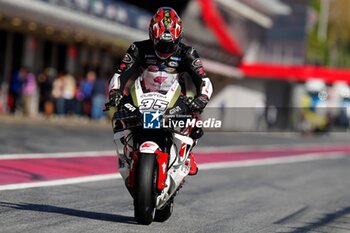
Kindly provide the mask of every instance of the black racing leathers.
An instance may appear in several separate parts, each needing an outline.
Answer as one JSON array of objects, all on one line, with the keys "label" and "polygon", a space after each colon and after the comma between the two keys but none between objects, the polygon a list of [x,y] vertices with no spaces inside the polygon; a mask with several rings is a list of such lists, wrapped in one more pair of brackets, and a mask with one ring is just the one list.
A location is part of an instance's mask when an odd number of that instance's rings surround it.
[{"label": "black racing leathers", "polygon": [[[185,79],[185,73],[188,73],[192,80],[196,89],[196,97],[205,97],[209,100],[212,94],[213,90],[212,84],[205,72],[202,63],[198,54],[194,48],[183,43],[180,43],[175,53],[170,56],[165,60],[158,58],[154,50],[153,42],[150,40],[143,40],[145,41],[135,42],[130,46],[121,63],[118,70],[110,82],[110,91],[114,90],[118,90],[122,91],[124,95],[127,95],[131,83],[139,76],[143,76],[143,79],[147,79],[147,83],[152,87],[156,87],[157,85],[167,81],[165,76],[169,76],[177,78],[182,88],[182,92],[186,95]],[[162,87],[167,87],[167,85],[162,85]]]}]

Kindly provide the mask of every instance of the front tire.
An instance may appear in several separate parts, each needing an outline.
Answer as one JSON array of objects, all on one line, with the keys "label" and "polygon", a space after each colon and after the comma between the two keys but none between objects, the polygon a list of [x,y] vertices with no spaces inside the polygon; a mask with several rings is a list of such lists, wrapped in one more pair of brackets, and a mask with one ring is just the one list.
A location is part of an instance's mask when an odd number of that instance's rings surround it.
[{"label": "front tire", "polygon": [[156,188],[157,176],[156,156],[152,154],[140,154],[138,158],[135,176],[134,197],[134,209],[135,219],[139,224],[148,225],[152,223],[154,217],[155,211]]}]

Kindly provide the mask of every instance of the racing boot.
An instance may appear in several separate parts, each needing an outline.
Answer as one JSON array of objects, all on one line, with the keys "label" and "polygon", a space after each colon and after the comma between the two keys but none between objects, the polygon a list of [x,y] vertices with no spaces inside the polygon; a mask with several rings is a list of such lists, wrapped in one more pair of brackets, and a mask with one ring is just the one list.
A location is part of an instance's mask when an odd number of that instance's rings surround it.
[{"label": "racing boot", "polygon": [[189,175],[192,176],[196,175],[198,173],[198,169],[197,164],[195,160],[195,158],[193,153],[191,150],[190,155],[190,168]]}]

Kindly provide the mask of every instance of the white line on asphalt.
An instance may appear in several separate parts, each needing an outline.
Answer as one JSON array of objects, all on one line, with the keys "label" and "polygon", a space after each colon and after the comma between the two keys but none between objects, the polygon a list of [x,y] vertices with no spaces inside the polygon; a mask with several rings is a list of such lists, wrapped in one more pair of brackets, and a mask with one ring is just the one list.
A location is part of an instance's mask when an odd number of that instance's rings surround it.
[{"label": "white line on asphalt", "polygon": [[62,179],[49,181],[35,182],[27,183],[23,183],[4,185],[0,186],[0,191],[9,190],[15,190],[32,188],[43,187],[57,186],[64,185],[76,184],[90,182],[102,181],[116,179],[120,179],[121,175],[119,173],[115,173],[113,174],[108,174],[89,176],[74,178]]},{"label": "white line on asphalt", "polygon": [[194,148],[195,152],[206,153],[206,152],[211,153],[216,152],[220,153],[222,152],[224,153],[229,152],[239,152],[260,151],[258,152],[265,151],[270,151],[289,150],[287,151],[296,150],[302,150],[323,149],[330,149],[342,147],[346,147],[350,149],[350,148],[349,144],[306,144],[308,145],[302,144],[287,145],[289,144],[285,145],[271,145],[243,146],[234,146],[212,147],[202,147]]},{"label": "white line on asphalt", "polygon": [[270,165],[285,164],[305,162],[310,161],[330,159],[339,159],[347,157],[347,153],[341,152],[330,152],[328,153],[310,153],[299,155],[274,158],[268,158],[249,160],[238,161],[226,162],[219,162],[213,163],[199,164],[198,166],[200,170],[207,170],[216,169],[229,168],[248,167],[263,166]]},{"label": "white line on asphalt", "polygon": [[0,155],[0,160],[21,159],[28,159],[49,158],[71,158],[88,157],[92,157],[111,156],[112,157],[117,155],[115,151],[91,151],[87,152],[73,152],[53,153],[41,153],[21,154],[16,154]]},{"label": "white line on asphalt", "polygon": [[[199,169],[204,170],[218,169],[229,168],[250,167],[283,164],[297,163],[311,161],[330,159],[341,159],[347,157],[347,153],[341,152],[330,152],[328,153],[309,153],[301,155],[284,157],[274,158],[269,158],[259,159],[240,161],[226,162],[222,162],[202,164],[199,165]],[[76,178],[72,178],[49,181],[36,182],[28,183],[24,183],[4,185],[0,186],[0,191],[11,190],[29,189],[30,188],[45,187],[74,184],[92,182],[109,180],[116,179],[120,179],[121,177],[119,173],[115,174],[109,174],[90,176]]]},{"label": "white line on asphalt", "polygon": [[[302,145],[273,145],[251,146],[235,146],[213,147],[196,147],[194,152],[205,153],[211,153],[215,152],[220,153],[233,153],[253,151],[273,151],[285,149],[289,151],[292,150],[324,149],[331,148],[348,147],[350,150],[350,146],[347,144],[314,144]],[[27,159],[50,158],[68,158],[91,157],[111,156],[110,157],[116,156],[116,151],[90,151],[88,152],[74,152],[52,153],[41,153],[19,154],[14,154],[0,155],[0,160],[21,159]]]}]

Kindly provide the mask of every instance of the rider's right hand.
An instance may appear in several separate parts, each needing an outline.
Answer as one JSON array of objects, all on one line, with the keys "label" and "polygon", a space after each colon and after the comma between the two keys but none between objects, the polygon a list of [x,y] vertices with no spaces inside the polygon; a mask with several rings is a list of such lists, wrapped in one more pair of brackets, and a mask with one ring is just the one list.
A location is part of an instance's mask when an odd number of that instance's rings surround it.
[{"label": "rider's right hand", "polygon": [[113,107],[114,107],[118,106],[122,98],[122,93],[121,95],[120,91],[116,90],[111,90],[109,94],[109,105]]}]

